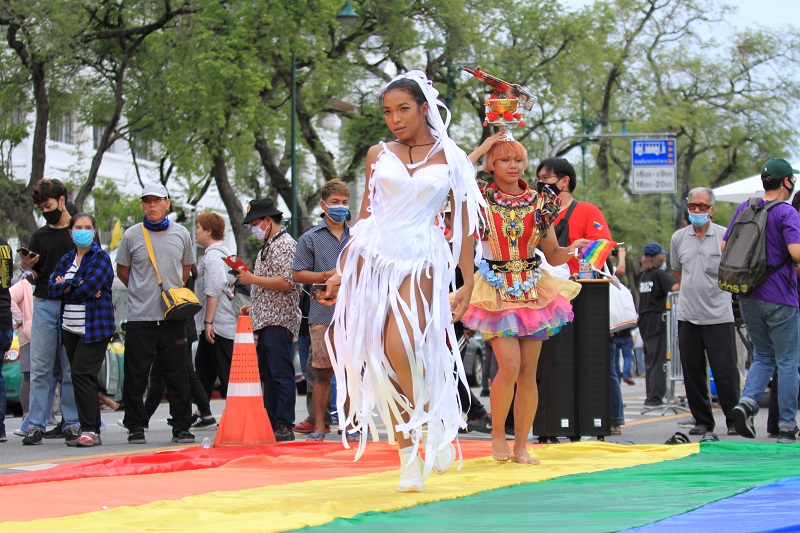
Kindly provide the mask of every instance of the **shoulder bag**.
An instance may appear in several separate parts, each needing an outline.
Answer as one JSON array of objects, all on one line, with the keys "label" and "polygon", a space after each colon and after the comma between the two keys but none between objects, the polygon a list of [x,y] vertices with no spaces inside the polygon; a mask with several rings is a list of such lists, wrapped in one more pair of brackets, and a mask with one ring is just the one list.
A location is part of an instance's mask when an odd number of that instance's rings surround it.
[{"label": "shoulder bag", "polygon": [[165,320],[185,320],[192,317],[199,312],[202,308],[196,295],[187,287],[181,287],[164,289],[157,265],[148,230],[143,225],[142,229],[149,256],[157,275],[158,284],[161,290],[161,294],[165,307],[164,314]]}]

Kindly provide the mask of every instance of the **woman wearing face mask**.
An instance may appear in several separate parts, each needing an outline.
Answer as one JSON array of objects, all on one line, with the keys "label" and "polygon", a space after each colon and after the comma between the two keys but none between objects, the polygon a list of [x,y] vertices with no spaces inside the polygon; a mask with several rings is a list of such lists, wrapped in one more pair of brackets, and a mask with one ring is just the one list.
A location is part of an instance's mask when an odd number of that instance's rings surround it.
[{"label": "woman wearing face mask", "polygon": [[71,219],[69,228],[75,248],[62,257],[51,276],[48,286],[49,296],[63,300],[61,320],[62,340],[70,363],[75,397],[81,429],[81,436],[76,441],[68,441],[68,445],[87,447],[101,445],[100,432],[101,421],[98,394],[97,376],[105,356],[108,343],[115,330],[114,309],[111,296],[111,290],[114,274],[110,258],[95,240],[95,218],[87,213],[80,213]]},{"label": "woman wearing face mask", "polygon": [[[487,223],[482,236],[483,258],[475,275],[474,290],[469,308],[462,319],[466,327],[481,331],[491,345],[498,362],[498,372],[492,383],[491,392],[493,457],[498,461],[512,460],[525,464],[539,464],[526,450],[527,437],[533,422],[538,404],[536,373],[542,342],[557,332],[574,317],[570,301],[580,292],[580,285],[572,281],[556,279],[541,269],[535,251],[537,244],[551,265],[565,264],[588,240],[579,238],[567,247],[560,247],[551,224],[558,212],[561,198],[542,182],[538,183],[538,191],[532,191],[522,177],[528,162],[526,150],[518,141],[501,141],[501,132],[486,141],[470,158],[475,161],[485,152],[485,170],[494,176],[492,183],[479,180],[479,187],[486,200],[485,216]],[[515,442],[513,451],[509,449],[505,434],[505,423],[513,397],[514,401]],[[514,383],[518,389],[514,398]]]}]

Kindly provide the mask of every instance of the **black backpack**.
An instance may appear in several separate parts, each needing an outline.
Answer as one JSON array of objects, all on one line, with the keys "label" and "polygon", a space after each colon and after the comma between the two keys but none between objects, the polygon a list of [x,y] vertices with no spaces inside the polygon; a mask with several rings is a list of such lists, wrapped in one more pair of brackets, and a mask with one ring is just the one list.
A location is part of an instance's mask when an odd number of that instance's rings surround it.
[{"label": "black backpack", "polygon": [[770,275],[778,270],[785,262],[772,269],[767,269],[766,258],[766,227],[769,210],[783,201],[779,199],[773,200],[761,206],[757,205],[759,198],[751,198],[746,208],[742,210],[731,226],[725,249],[722,255],[718,273],[718,285],[722,290],[736,294],[745,295],[753,291]]}]

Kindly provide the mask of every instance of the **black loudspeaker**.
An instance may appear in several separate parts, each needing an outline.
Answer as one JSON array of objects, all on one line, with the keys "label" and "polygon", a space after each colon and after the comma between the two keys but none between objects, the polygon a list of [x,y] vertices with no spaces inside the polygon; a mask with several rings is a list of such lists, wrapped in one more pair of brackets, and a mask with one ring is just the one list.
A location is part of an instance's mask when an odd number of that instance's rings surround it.
[{"label": "black loudspeaker", "polygon": [[533,426],[533,434],[539,436],[570,436],[577,435],[578,423],[575,392],[575,352],[574,348],[575,329],[574,324],[570,323],[562,328],[558,334],[543,343],[537,371],[537,379],[539,398],[539,404]]},{"label": "black loudspeaker", "polygon": [[609,322],[609,283],[603,279],[596,281],[583,283],[581,293],[574,303],[575,323],[576,332],[575,337],[577,376],[578,434],[585,436],[601,436],[610,435],[610,370],[611,364]]},{"label": "black loudspeaker", "polygon": [[540,437],[561,437],[604,436],[610,434],[610,394],[609,383],[610,361],[609,308],[609,283],[604,280],[581,281],[582,291],[573,302],[574,322],[567,325],[556,335],[543,343],[537,374],[539,404],[533,427],[533,434]]}]

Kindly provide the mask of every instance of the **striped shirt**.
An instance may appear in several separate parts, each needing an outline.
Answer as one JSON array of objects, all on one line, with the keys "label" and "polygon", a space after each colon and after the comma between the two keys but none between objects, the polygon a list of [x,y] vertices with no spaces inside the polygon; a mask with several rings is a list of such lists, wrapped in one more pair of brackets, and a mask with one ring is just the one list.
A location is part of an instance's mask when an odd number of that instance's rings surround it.
[{"label": "striped shirt", "polygon": [[[63,308],[62,325],[63,329],[77,335],[85,335],[85,319],[86,307],[85,303],[65,303]],[[70,282],[74,279],[79,267],[77,263],[73,260],[64,276],[65,282]]]},{"label": "striped shirt", "polygon": [[[85,307],[85,343],[90,344],[95,342],[108,341],[115,331],[115,319],[114,308],[111,297],[111,288],[114,277],[112,265],[108,254],[102,250],[98,243],[94,242],[84,255],[80,265],[72,279],[60,283],[55,281],[55,277],[66,277],[66,273],[74,262],[77,252],[75,248],[62,257],[49,280],[48,293],[50,298],[62,300],[66,303],[83,303]],[[96,296],[99,291],[100,297]]]},{"label": "striped shirt", "polygon": [[[335,268],[338,258],[349,239],[349,226],[345,224],[341,239],[337,239],[335,235],[329,229],[325,219],[299,237],[292,267],[294,271],[326,272]],[[327,306],[312,299],[309,310],[309,324],[323,324],[327,325],[332,322],[335,305]]]}]

